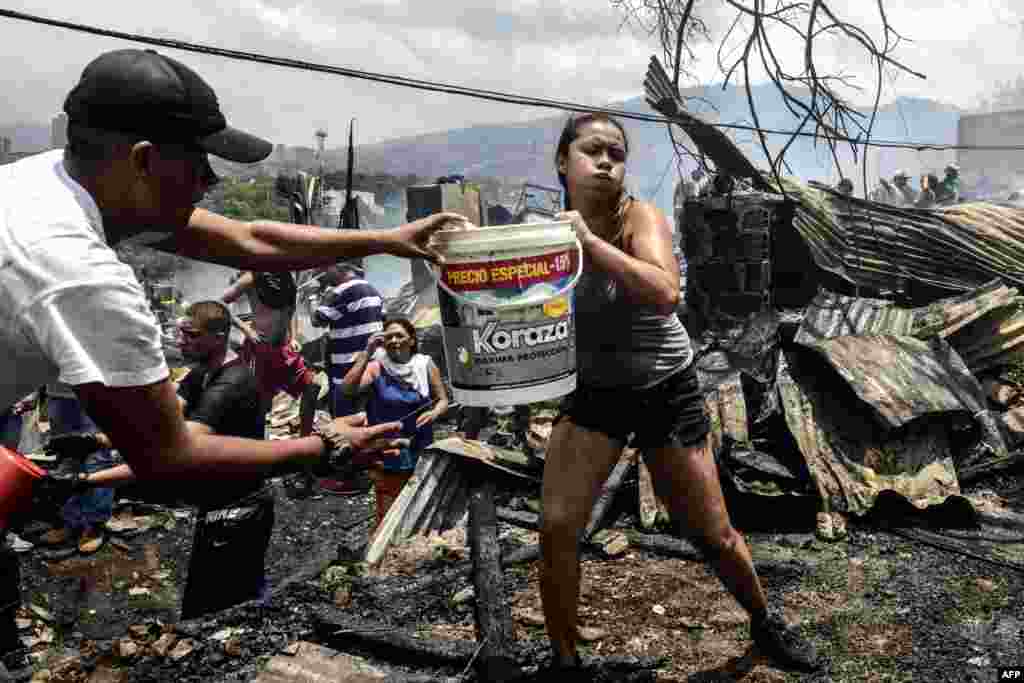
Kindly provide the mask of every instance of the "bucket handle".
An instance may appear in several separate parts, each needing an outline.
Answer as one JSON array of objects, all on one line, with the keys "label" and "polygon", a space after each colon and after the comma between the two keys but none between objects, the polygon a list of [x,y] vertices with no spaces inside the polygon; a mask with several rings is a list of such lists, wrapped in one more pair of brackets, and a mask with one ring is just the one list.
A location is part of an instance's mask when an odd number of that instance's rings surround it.
[{"label": "bucket handle", "polygon": [[[512,304],[482,305],[463,296],[453,291],[445,284],[437,271],[437,265],[427,261],[428,270],[438,286],[458,302],[487,310],[503,310],[535,305],[541,302],[533,302],[528,304],[516,303]],[[574,288],[582,275],[583,265],[583,249],[579,238],[574,238],[578,257],[576,271],[569,283],[545,300],[549,301],[563,295]]]}]

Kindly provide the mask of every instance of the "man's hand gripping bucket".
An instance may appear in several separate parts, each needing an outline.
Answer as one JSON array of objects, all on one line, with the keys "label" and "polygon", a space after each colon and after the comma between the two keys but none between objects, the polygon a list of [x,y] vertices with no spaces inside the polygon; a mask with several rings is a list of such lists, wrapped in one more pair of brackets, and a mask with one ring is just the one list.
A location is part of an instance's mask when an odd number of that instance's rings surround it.
[{"label": "man's hand gripping bucket", "polygon": [[583,271],[583,249],[570,222],[513,225],[436,233],[434,245],[445,257],[445,264],[434,273],[438,290],[445,354],[455,400],[465,405],[485,407],[524,404],[553,399],[571,392],[576,387],[576,367],[574,321],[574,290]]}]

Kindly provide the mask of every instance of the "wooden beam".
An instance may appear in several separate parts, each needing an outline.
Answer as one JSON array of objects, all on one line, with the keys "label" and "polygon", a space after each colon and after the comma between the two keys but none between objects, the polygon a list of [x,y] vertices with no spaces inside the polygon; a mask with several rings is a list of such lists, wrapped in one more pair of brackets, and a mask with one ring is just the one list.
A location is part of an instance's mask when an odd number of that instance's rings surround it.
[{"label": "wooden beam", "polygon": [[[353,582],[355,591],[371,600],[383,605],[397,597],[441,587],[449,588],[470,575],[473,569],[472,562],[466,561],[457,566],[438,573],[430,574],[397,586],[392,584],[383,587],[377,586],[378,580],[371,577],[364,577]],[[501,559],[503,568],[535,561],[540,558],[540,546],[535,544],[518,548],[504,555]]]},{"label": "wooden beam", "polygon": [[416,637],[415,632],[383,623],[353,618],[350,612],[330,605],[322,605],[315,608],[312,616],[319,640],[336,649],[343,650],[347,646],[361,647],[372,651],[374,655],[386,659],[423,665],[431,664],[443,666],[465,666],[477,650],[476,644],[466,640],[447,640]]},{"label": "wooden beam", "polygon": [[638,504],[640,523],[641,527],[646,530],[652,530],[657,522],[659,511],[659,502],[654,489],[652,476],[642,456],[637,452],[638,480]]},{"label": "wooden beam", "polygon": [[515,511],[508,508],[498,507],[496,512],[498,520],[517,527],[533,531],[539,531],[539,516],[535,513],[527,511]]},{"label": "wooden beam", "polygon": [[633,462],[633,449],[625,449],[604,485],[592,510],[590,520],[585,530],[584,538],[588,539],[607,522],[606,518],[614,500],[624,481],[626,474]]},{"label": "wooden beam", "polygon": [[513,670],[509,654],[513,639],[511,615],[504,587],[504,579],[500,562],[501,554],[497,536],[497,521],[494,499],[496,488],[494,480],[478,467],[473,476],[469,498],[468,540],[473,568],[473,581],[475,593],[475,618],[477,637],[481,649],[477,669],[483,679],[494,680],[494,671]]}]

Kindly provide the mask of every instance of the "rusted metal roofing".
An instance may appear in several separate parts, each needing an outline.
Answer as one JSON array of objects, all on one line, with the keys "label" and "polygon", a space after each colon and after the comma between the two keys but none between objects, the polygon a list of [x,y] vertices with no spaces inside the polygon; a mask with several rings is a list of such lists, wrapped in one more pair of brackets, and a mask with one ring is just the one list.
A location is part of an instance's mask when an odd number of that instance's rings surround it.
[{"label": "rusted metal roofing", "polygon": [[851,297],[828,291],[821,291],[807,307],[801,324],[794,341],[799,344],[810,345],[822,340],[851,335],[889,335],[908,336],[912,333],[915,317],[913,309],[902,308],[887,300]]},{"label": "rusted metal roofing", "polygon": [[994,310],[1013,304],[1019,293],[1017,289],[1008,287],[996,279],[989,282],[974,290],[952,297],[942,299],[914,310],[915,315],[913,336],[923,337],[931,335],[947,338]]},{"label": "rusted metal roofing", "polygon": [[977,372],[1018,361],[1024,356],[1024,297],[1015,297],[1003,307],[990,310],[983,316],[957,332],[949,338],[950,342],[960,353],[971,370]]},{"label": "rusted metal roofing", "polygon": [[972,372],[1008,362],[1024,353],[1024,298],[1017,296],[1018,290],[993,280],[976,289],[917,308],[902,308],[887,300],[845,296],[823,289],[806,308],[795,339],[796,343],[809,346],[820,340],[849,335],[886,335],[924,337],[935,336],[948,339],[951,345],[963,358]]},{"label": "rusted metal roofing", "polygon": [[1018,285],[1024,285],[1024,209],[977,202],[937,210],[900,209],[838,194],[825,187],[810,187],[784,180],[784,190],[798,203],[792,224],[807,243],[818,266],[855,284],[883,291],[899,291],[909,279],[962,293],[997,278]]},{"label": "rusted metal roofing", "polygon": [[961,412],[971,416],[987,408],[982,388],[956,352],[943,339],[933,338],[923,340],[905,336],[864,336],[845,336],[817,341],[807,346],[819,352],[860,397],[876,412],[879,418],[892,427],[901,427],[922,416]]},{"label": "rusted metal roofing", "polygon": [[921,509],[942,502],[949,496],[959,494],[959,487],[948,441],[948,430],[932,423],[934,418],[919,419],[898,430],[881,428],[871,409],[856,398],[848,386],[829,377],[830,370],[820,368],[822,363],[811,350],[795,350],[791,352],[780,352],[777,367],[777,386],[787,424],[804,458],[822,502],[824,512],[839,512],[863,515],[870,509],[881,490],[893,490]]},{"label": "rusted metal roofing", "polygon": [[714,455],[720,452],[726,437],[737,443],[746,444],[750,441],[748,430],[748,415],[739,372],[734,370],[717,383],[705,396],[705,406],[710,424],[710,444]]}]

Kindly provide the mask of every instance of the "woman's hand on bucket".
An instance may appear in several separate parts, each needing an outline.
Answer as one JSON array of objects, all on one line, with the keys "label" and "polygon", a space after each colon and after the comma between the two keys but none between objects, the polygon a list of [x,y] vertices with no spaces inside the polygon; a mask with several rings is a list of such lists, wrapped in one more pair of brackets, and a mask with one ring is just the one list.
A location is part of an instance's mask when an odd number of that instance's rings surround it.
[{"label": "woman's hand on bucket", "polygon": [[580,213],[577,211],[573,210],[560,213],[556,216],[556,220],[571,222],[575,231],[577,239],[585,250],[593,234]]},{"label": "woman's hand on bucket", "polygon": [[435,232],[444,229],[465,229],[472,226],[466,218],[458,214],[447,212],[442,212],[420,219],[388,232],[392,239],[386,250],[389,254],[406,258],[425,258],[435,263],[444,263],[443,256],[430,245],[431,238]]}]

